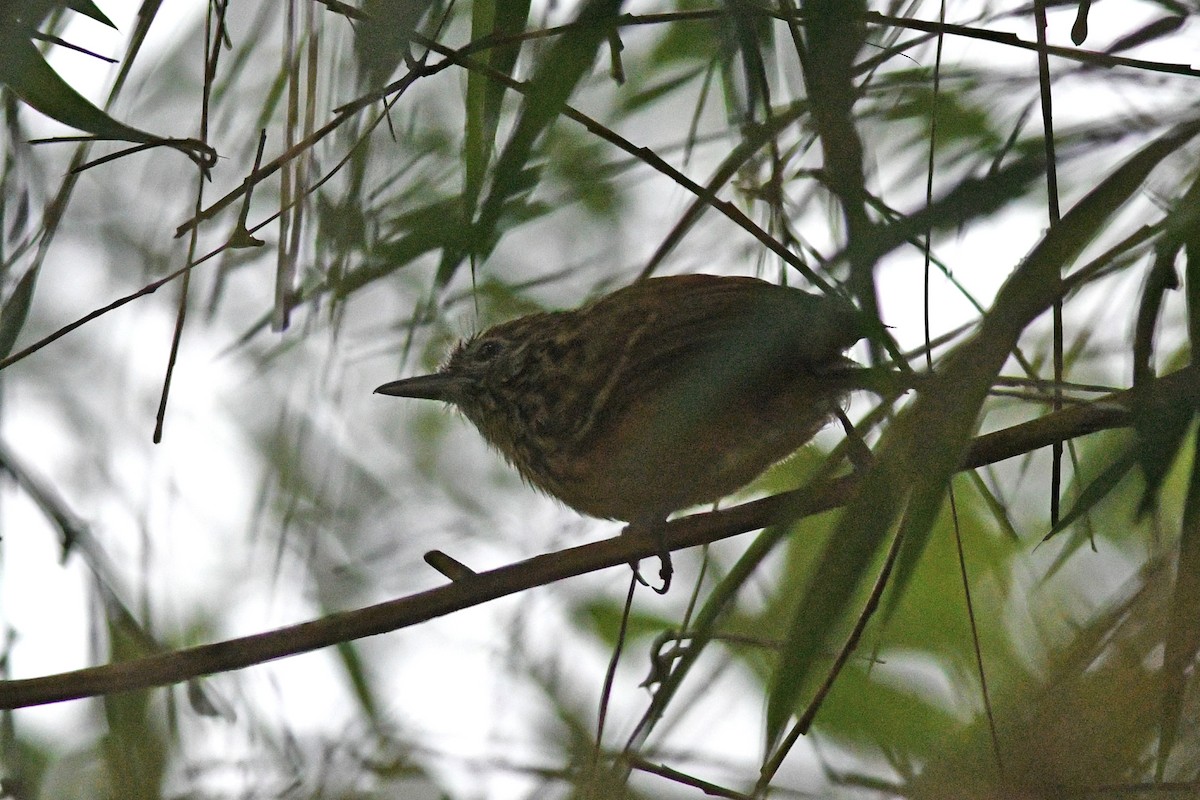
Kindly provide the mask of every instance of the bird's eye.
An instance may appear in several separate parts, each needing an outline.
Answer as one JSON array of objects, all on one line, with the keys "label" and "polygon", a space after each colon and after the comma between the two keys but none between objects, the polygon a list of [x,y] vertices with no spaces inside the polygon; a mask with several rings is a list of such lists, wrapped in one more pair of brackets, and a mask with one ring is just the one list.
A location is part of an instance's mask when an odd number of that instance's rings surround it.
[{"label": "bird's eye", "polygon": [[499,355],[503,348],[499,341],[493,339],[481,342],[477,350],[478,357],[483,360],[490,360]]}]

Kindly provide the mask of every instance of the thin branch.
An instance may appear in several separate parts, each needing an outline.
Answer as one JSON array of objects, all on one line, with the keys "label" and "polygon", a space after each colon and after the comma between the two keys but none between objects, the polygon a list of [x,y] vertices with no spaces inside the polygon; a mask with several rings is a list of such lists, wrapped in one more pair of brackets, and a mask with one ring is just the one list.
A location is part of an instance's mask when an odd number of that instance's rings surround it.
[{"label": "thin branch", "polygon": [[632,766],[637,770],[662,777],[682,785],[700,789],[706,796],[725,798],[729,800],[748,800],[749,796],[744,794],[679,771],[661,764],[655,764],[637,756],[628,757]]},{"label": "thin branch", "polygon": [[[203,675],[239,669],[360,638],[386,633],[556,581],[657,556],[664,542],[671,551],[694,547],[767,527],[782,515],[793,520],[827,511],[847,502],[857,487],[859,477],[848,476],[717,511],[696,514],[664,523],[660,537],[651,527],[642,531],[539,556],[492,570],[437,588],[365,608],[337,613],[285,628],[133,660],[30,679],[0,681],[0,709],[11,709],[176,683]],[[960,469],[969,469],[1020,455],[1058,441],[1130,424],[1131,390],[1125,390],[1086,406],[1078,406],[975,439]],[[1193,385],[1200,394],[1200,367],[1188,367],[1153,382],[1148,391],[1173,392],[1183,385]]]}]

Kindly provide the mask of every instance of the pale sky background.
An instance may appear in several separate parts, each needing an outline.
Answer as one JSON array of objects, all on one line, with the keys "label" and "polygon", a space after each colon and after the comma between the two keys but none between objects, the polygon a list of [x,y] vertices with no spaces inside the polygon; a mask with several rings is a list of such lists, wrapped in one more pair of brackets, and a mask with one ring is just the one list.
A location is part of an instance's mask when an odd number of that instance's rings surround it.
[{"label": "pale sky background", "polygon": [[[229,408],[264,387],[262,398],[275,400],[266,377],[253,374],[243,359],[221,355],[239,332],[206,327],[197,313],[189,323],[174,380],[165,442],[152,446],[153,410],[174,318],[175,290],[169,287],[90,324],[80,333],[122,359],[98,368],[149,394],[133,398],[119,416],[129,426],[123,438],[99,440],[127,495],[76,509],[102,538],[109,557],[128,578],[120,595],[135,608],[146,591],[164,629],[172,630],[171,610],[202,606],[224,616],[204,640],[264,631],[323,613],[305,573],[285,558],[281,572],[270,574],[275,542],[265,538],[248,542],[245,535],[263,465]],[[496,737],[507,731],[521,741],[531,721],[502,720],[497,712],[518,705],[495,675],[506,644],[508,620],[519,611],[538,620],[533,639],[549,653],[576,635],[555,590],[504,600],[362,643],[373,652],[388,652],[391,712],[419,738],[464,758],[494,755]],[[77,554],[61,565],[55,533],[23,494],[5,483],[0,510],[5,538],[0,577],[0,615],[20,636],[11,651],[11,677],[37,676],[90,665],[89,580]],[[295,730],[330,733],[354,724],[357,714],[332,653],[320,651],[210,680],[215,692],[236,704],[252,697],[259,709]],[[585,520],[528,489],[510,492],[492,507],[491,543],[474,538],[463,560],[479,569],[618,532],[619,524]],[[394,377],[395,359],[380,356],[344,361],[337,393],[352,399],[318,414],[329,436],[362,451],[367,464],[387,461],[375,432],[420,412],[405,402],[371,397],[371,388]],[[72,473],[78,447],[49,399],[18,379],[6,384],[3,440],[55,484],[95,478]],[[968,241],[942,236],[937,252],[952,265],[986,252],[993,260],[955,273],[985,303],[1046,226],[1044,209],[1020,209],[973,228]],[[55,298],[38,320],[61,324],[140,284],[140,268],[130,267],[128,285],[116,288],[101,271],[71,268],[99,256],[66,235],[55,242],[39,287],[39,299]],[[761,744],[761,708],[698,707],[698,748],[756,758]],[[888,324],[904,346],[921,342],[921,301],[911,255],[878,275]],[[79,701],[17,711],[18,724],[51,740],[84,748],[95,736],[96,703]],[[1066,83],[1056,86],[1055,109],[1058,122],[1124,114],[1146,98],[1139,86],[1113,87],[1102,96]],[[96,0],[121,30],[117,33],[75,14],[64,38],[117,57],[138,3]],[[152,29],[140,72],[156,62],[155,53],[178,47],[204,4],[173,1]],[[1087,47],[1098,47],[1158,13],[1151,4],[1097,3]],[[56,48],[50,61],[76,89],[101,101],[112,73],[85,57]],[[636,719],[647,698],[636,686],[645,664],[627,660],[611,711],[613,741],[623,741],[621,723]],[[1034,53],[947,37],[945,64],[965,59],[1006,59],[1014,71],[1033,71]],[[502,468],[464,421],[454,435],[463,443],[461,478],[468,487],[476,476]],[[373,603],[437,584],[440,576],[413,564],[375,588]],[[629,191],[646,205],[647,230],[676,217],[690,197],[648,189]],[[936,280],[932,301],[938,331],[973,318],[970,309],[944,281]],[[456,511],[431,510],[420,529],[411,528],[412,513],[398,517],[398,536],[433,536],[425,549],[441,546],[438,530],[468,522]],[[594,692],[579,703],[594,708],[608,653],[577,646],[576,679]],[[240,750],[241,727],[206,719],[197,727],[215,756],[233,758]],[[1099,296],[1092,302],[1121,322],[1105,331],[1116,344],[1128,341],[1126,299]],[[492,777],[484,797],[521,797],[530,787],[524,776]],[[578,587],[607,587],[614,596],[623,591],[626,573],[616,570],[579,579]],[[1073,8],[1051,15],[1050,41],[1068,46]],[[71,367],[70,344],[64,339],[33,359]],[[707,271],[693,248],[670,260],[669,271]],[[64,390],[90,394],[94,375],[57,375]],[[687,599],[683,592],[664,601],[640,594],[639,604],[669,614]],[[1167,53],[1157,46],[1148,58],[1196,63],[1195,52]],[[334,572],[357,555],[333,551],[319,554]],[[653,249],[657,236],[625,229],[623,239]],[[463,789],[476,786],[452,763],[444,775]],[[142,571],[141,529],[152,542],[151,569]],[[63,131],[29,114],[32,129],[52,135]],[[291,400],[307,403],[315,387],[296,386]],[[217,165],[222,180],[233,180],[241,164]],[[1032,26],[1012,19],[1010,29],[1032,40]],[[318,333],[305,344],[315,352],[326,346]],[[171,133],[191,136],[194,124],[187,120]],[[128,93],[117,111],[137,105],[137,93]],[[788,764],[793,773],[804,760],[800,748]],[[165,237],[180,220],[171,217],[160,226]],[[741,265],[720,263],[712,271],[735,272]],[[804,230],[817,245],[826,245],[817,232]],[[955,5],[955,20],[972,16]],[[464,545],[450,538],[456,557]]]}]

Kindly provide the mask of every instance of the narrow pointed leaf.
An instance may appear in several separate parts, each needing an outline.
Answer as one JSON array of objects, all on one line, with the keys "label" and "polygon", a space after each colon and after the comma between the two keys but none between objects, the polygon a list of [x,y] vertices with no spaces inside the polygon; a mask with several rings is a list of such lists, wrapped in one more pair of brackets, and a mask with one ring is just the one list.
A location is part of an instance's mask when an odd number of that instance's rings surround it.
[{"label": "narrow pointed leaf", "polygon": [[1137,449],[1132,448],[1111,463],[1083,489],[1075,503],[1067,513],[1060,518],[1042,540],[1045,541],[1068,528],[1110,494],[1138,462]]},{"label": "narrow pointed leaf", "polygon": [[[476,202],[482,190],[486,170],[493,149],[506,87],[485,74],[471,69],[467,75],[466,123],[464,149],[465,180],[464,185],[464,208],[468,219],[474,212]],[[513,36],[522,32],[527,22],[530,4],[528,0],[498,3],[493,0],[483,0],[472,5],[472,40],[477,41],[489,36],[500,37]],[[504,75],[511,75],[520,51],[520,42],[490,47],[482,56],[491,68]]]},{"label": "narrow pointed leaf", "polygon": [[1193,462],[1183,517],[1175,585],[1170,608],[1163,663],[1163,700],[1160,721],[1160,741],[1156,767],[1158,780],[1162,780],[1166,764],[1173,746],[1181,719],[1187,688],[1187,676],[1200,650],[1200,436],[1195,441]]},{"label": "narrow pointed leaf", "polygon": [[66,0],[65,5],[74,11],[90,18],[113,29],[117,27],[95,4],[92,0]]},{"label": "narrow pointed leaf", "polygon": [[1182,445],[1196,410],[1191,391],[1167,391],[1151,392],[1141,391],[1135,386],[1133,407],[1133,422],[1136,433],[1136,455],[1146,482],[1145,491],[1137,510],[1139,515],[1148,512],[1156,503],[1159,491]]},{"label": "narrow pointed leaf", "polygon": [[354,642],[344,642],[337,645],[336,651],[359,707],[372,724],[378,724],[380,720],[378,702],[370,679],[370,675],[364,664],[358,645]]},{"label": "narrow pointed leaf", "polygon": [[31,303],[36,280],[37,270],[30,269],[19,279],[12,292],[0,310],[0,360],[9,355],[26,320]]},{"label": "narrow pointed leaf", "polygon": [[[621,0],[588,0],[582,7],[573,24],[562,33],[540,61],[531,80],[515,127],[495,165],[489,193],[481,205],[474,242],[484,256],[494,245],[495,234],[502,212],[511,198],[532,188],[526,179],[530,175],[529,162],[536,142],[561,112],[572,92],[591,70],[598,50],[613,28],[622,4]],[[438,285],[446,285],[466,253],[449,253],[439,268]]]},{"label": "narrow pointed leaf", "polygon": [[32,42],[15,31],[0,32],[0,82],[9,86],[18,97],[32,108],[67,126],[90,133],[102,138],[142,143],[154,142],[162,138],[121,123],[106,114],[73,89],[52,69]]},{"label": "narrow pointed leaf", "polygon": [[827,632],[851,611],[849,603],[895,524],[901,523],[901,536],[923,538],[942,504],[950,475],[960,464],[990,385],[1017,343],[1022,331],[1061,296],[1061,272],[1105,226],[1109,218],[1138,190],[1152,169],[1200,132],[1200,120],[1178,126],[1140,150],[1091,191],[1052,228],[1004,284],[978,332],[948,355],[941,373],[883,435],[874,466],[868,471],[858,494],[847,507],[796,612],[781,654],[768,700],[767,739],[774,745],[801,698],[801,691],[825,650]]}]

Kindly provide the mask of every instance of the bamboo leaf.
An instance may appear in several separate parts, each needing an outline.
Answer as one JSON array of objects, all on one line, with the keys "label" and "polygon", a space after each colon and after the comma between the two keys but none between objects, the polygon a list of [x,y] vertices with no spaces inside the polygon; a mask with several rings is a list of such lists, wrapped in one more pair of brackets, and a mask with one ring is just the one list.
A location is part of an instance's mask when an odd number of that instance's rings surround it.
[{"label": "bamboo leaf", "polygon": [[22,276],[0,310],[0,358],[8,357],[27,318],[36,282],[37,270],[29,269]]},{"label": "bamboo leaf", "polygon": [[[597,51],[613,29],[621,6],[621,0],[590,0],[582,6],[573,24],[565,29],[538,64],[526,94],[514,129],[495,165],[489,193],[481,205],[473,239],[476,255],[486,255],[494,245],[495,235],[504,208],[513,197],[530,190],[529,177],[538,173],[529,169],[529,162],[536,142],[557,117],[575,88],[591,70]],[[437,283],[442,287],[448,282],[467,253],[453,250],[447,252],[438,270]]]},{"label": "bamboo leaf", "polygon": [[29,106],[64,125],[108,139],[144,143],[155,142],[162,138],[126,125],[114,119],[95,106],[72,88],[49,66],[35,45],[19,29],[13,28],[6,31],[0,31],[0,82],[6,85]]},{"label": "bamboo leaf", "polygon": [[[474,213],[476,202],[482,190],[485,174],[495,142],[505,87],[485,74],[472,70],[467,74],[466,119],[464,150],[464,208],[467,220]],[[472,5],[472,41],[478,41],[490,37],[514,36],[524,30],[529,14],[530,0],[522,0],[497,4],[492,0],[483,0]],[[503,75],[511,75],[520,51],[520,42],[491,47],[484,56],[486,64]]]},{"label": "bamboo leaf", "polygon": [[850,612],[849,603],[891,531],[899,524],[901,537],[924,540],[943,501],[950,475],[959,466],[990,386],[1024,330],[1060,296],[1062,271],[1107,223],[1108,219],[1138,190],[1152,169],[1200,132],[1200,120],[1178,126],[1149,144],[1110,174],[1051,229],[1004,284],[976,334],[949,354],[939,375],[887,431],[879,443],[877,460],[864,478],[861,490],[847,507],[796,612],[781,654],[768,700],[767,739],[774,745],[801,698],[801,691],[825,647],[827,632]]},{"label": "bamboo leaf", "polygon": [[1177,571],[1168,620],[1163,661],[1163,696],[1160,720],[1160,739],[1156,768],[1158,780],[1162,780],[1166,763],[1173,747],[1181,719],[1187,686],[1187,676],[1200,648],[1200,436],[1194,442],[1193,462],[1183,515]]},{"label": "bamboo leaf", "polygon": [[74,11],[92,19],[111,28],[116,29],[115,25],[95,4],[92,0],[65,0],[64,5]]},{"label": "bamboo leaf", "polygon": [[1079,497],[1069,511],[1060,518],[1042,540],[1045,541],[1068,528],[1110,494],[1139,461],[1136,447],[1129,450],[1107,466],[1103,471],[1084,488]]},{"label": "bamboo leaf", "polygon": [[370,675],[364,664],[359,648],[355,642],[344,642],[337,645],[336,651],[360,708],[371,722],[378,724],[380,720],[378,702],[370,680]]}]

